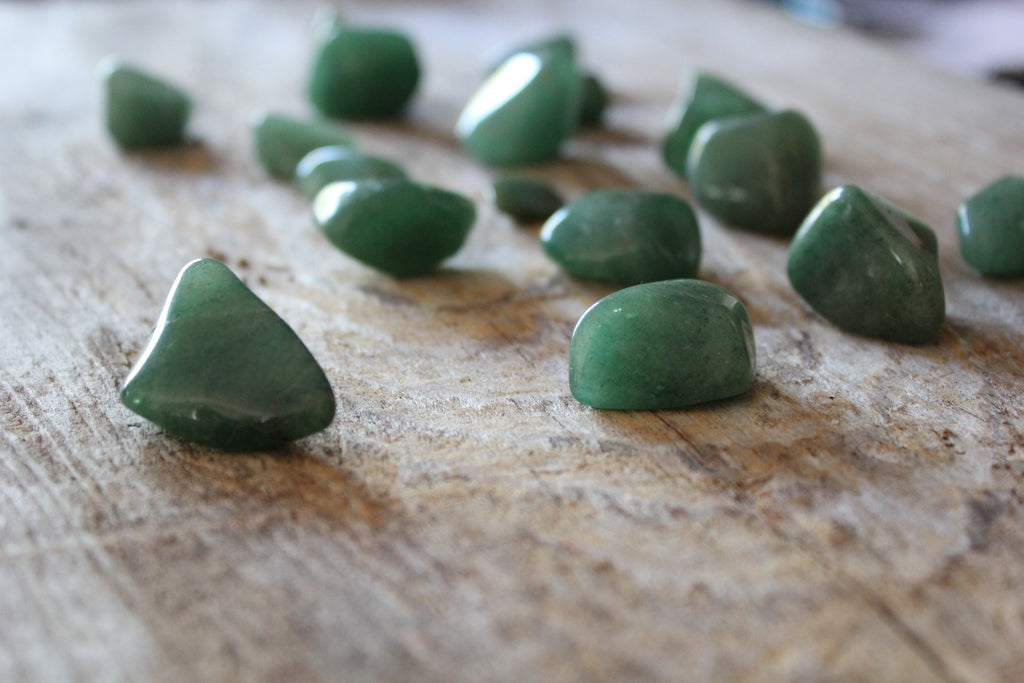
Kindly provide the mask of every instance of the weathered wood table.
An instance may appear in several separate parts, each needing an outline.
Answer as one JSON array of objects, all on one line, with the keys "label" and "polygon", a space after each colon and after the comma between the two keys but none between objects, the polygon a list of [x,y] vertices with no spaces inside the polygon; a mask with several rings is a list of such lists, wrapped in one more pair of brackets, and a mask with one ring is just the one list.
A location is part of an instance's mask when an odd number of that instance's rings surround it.
[{"label": "weathered wood table", "polygon": [[[396,282],[334,251],[312,225],[308,206],[291,186],[268,179],[253,160],[247,118],[258,107],[303,114],[313,5],[300,2],[0,3],[0,430],[0,680],[791,680],[1014,681],[1024,679],[1024,349],[1024,289],[1020,282],[983,280],[967,268],[958,254],[953,214],[959,201],[1002,174],[1024,171],[1024,95],[940,75],[858,37],[802,26],[760,5],[721,0],[376,2],[346,3],[351,20],[400,27],[416,39],[426,74],[408,117],[399,123],[351,124],[363,148],[401,161],[415,177],[472,196],[480,215],[467,246],[435,276]],[[567,350],[577,316],[610,290],[568,278],[542,255],[535,228],[518,228],[491,206],[486,191],[493,173],[459,152],[452,125],[491,57],[516,43],[558,30],[576,33],[584,60],[615,92],[605,130],[578,134],[562,161],[531,169],[570,195],[613,184],[689,194],[659,160],[658,146],[675,92],[699,67],[718,71],[774,106],[800,108],[819,126],[826,150],[826,184],[860,183],[925,219],[938,232],[949,319],[934,344],[907,347],[845,335],[809,311],[784,278],[786,243],[723,227],[702,215],[705,254],[699,274],[743,298],[755,324],[759,368],[756,389],[735,400],[675,412],[600,412],[578,405],[567,391]],[[340,411],[329,429],[277,453],[223,454],[178,441],[121,407],[117,392],[182,264],[200,255],[221,258],[294,327],[323,365],[336,391]],[[205,144],[178,151],[120,154],[101,129],[95,63],[114,52],[186,86],[197,102],[192,128]]]}]

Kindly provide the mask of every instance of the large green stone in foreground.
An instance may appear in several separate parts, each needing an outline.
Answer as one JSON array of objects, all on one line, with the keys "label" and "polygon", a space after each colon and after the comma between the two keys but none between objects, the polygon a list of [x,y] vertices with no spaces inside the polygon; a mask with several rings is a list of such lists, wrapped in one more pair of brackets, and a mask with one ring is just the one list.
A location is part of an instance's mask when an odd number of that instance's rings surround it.
[{"label": "large green stone in foreground", "polygon": [[983,275],[998,277],[1015,277],[1024,276],[1024,176],[1007,176],[996,181],[961,204],[958,210],[959,241],[962,254],[968,264]]},{"label": "large green stone in foreground", "polygon": [[937,258],[937,242],[934,232],[922,222],[877,196],[851,185],[838,188],[827,194],[814,209],[794,237],[789,252],[787,270],[791,284],[813,309],[841,329],[865,336],[912,344],[927,342],[936,335],[945,317],[945,298]]},{"label": "large green stone in foreground", "polygon": [[210,258],[191,262],[182,269],[171,289],[150,340],[128,376],[121,392],[121,401],[133,411],[182,438],[224,450],[269,450],[323,429],[333,420],[335,404],[331,388],[319,365],[290,327],[253,293],[224,265]]},{"label": "large green stone in foreground", "polygon": [[570,389],[577,400],[594,408],[649,410],[677,408],[738,395],[750,389],[754,381],[756,361],[752,329],[745,309],[741,302],[721,287],[697,280],[671,280],[639,285],[620,290],[598,301],[581,317],[572,335],[569,364]]},{"label": "large green stone in foreground", "polygon": [[108,131],[117,144],[124,148],[142,148],[180,145],[184,142],[185,130],[192,106],[191,99],[178,88],[160,79],[133,67],[123,64],[109,56],[100,63],[99,70],[105,89],[105,120]]},{"label": "large green stone in foreground", "polygon": [[696,274],[701,254],[701,239],[697,220],[690,206],[683,200],[670,194],[623,189],[610,189],[589,192],[551,216],[542,228],[541,241],[544,251],[568,272],[577,277],[619,285],[627,285],[677,278],[689,278]]},{"label": "large green stone in foreground", "polygon": [[256,154],[260,163],[269,174],[276,177],[289,180],[294,178],[297,165],[305,155],[315,149],[328,146],[351,146],[355,143],[350,132],[342,126],[330,121],[302,119],[273,113],[260,113],[254,117],[252,124]]},{"label": "large green stone in foreground", "polygon": [[324,187],[333,182],[352,181],[372,179],[406,179],[406,173],[402,168],[389,160],[363,153],[353,148],[344,146],[329,146],[315,149],[303,157],[297,166],[295,172],[296,183],[302,193],[308,198],[312,198]]}]

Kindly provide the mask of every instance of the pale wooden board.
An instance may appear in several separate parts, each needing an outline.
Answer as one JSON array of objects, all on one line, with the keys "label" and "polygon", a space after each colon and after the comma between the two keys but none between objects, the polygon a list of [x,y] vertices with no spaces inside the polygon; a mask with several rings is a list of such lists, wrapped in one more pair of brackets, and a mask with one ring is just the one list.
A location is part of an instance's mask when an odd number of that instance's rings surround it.
[{"label": "pale wooden board", "polygon": [[[480,217],[466,248],[434,277],[395,282],[336,253],[313,228],[307,206],[291,187],[267,179],[252,160],[247,119],[258,106],[303,113],[312,3],[0,3],[0,359],[0,680],[1020,680],[1024,675],[1024,512],[1021,501],[1024,302],[1021,283],[984,281],[966,269],[957,252],[952,218],[958,201],[1001,174],[1024,171],[1024,96],[942,76],[856,37],[801,26],[760,6],[717,0],[508,2],[347,2],[351,19],[406,29],[419,45],[426,76],[406,122],[353,125],[363,148],[401,160],[417,178],[472,196]],[[682,411],[613,414],[586,409],[570,398],[566,376],[569,335],[579,314],[608,290],[568,279],[539,252],[535,230],[517,228],[487,203],[489,172],[460,153],[451,126],[491,56],[519,41],[561,28],[577,32],[584,59],[615,92],[607,131],[579,135],[565,160],[535,169],[572,196],[599,186],[626,185],[688,194],[659,161],[657,147],[675,91],[698,67],[713,68],[774,105],[805,110],[824,136],[828,185],[858,182],[921,216],[938,231],[950,316],[935,344],[913,349],[844,335],[807,310],[784,279],[785,243],[724,228],[701,216],[706,249],[700,275],[740,295],[754,320],[759,366],[757,388],[739,399]],[[275,454],[221,454],[172,439],[119,405],[117,388],[146,338],[174,274],[191,257],[219,255],[294,327],[326,369],[338,397],[339,415],[328,430]],[[94,63],[110,51],[166,75],[194,93],[201,148],[139,155],[119,154],[100,129]]]}]

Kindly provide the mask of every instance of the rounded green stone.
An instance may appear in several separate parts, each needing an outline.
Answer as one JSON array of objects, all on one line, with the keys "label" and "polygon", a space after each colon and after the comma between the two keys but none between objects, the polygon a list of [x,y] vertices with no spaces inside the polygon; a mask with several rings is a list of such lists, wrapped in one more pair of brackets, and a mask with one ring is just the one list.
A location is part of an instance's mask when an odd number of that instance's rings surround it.
[{"label": "rounded green stone", "polygon": [[492,61],[487,70],[488,75],[494,72],[513,56],[522,53],[531,53],[543,59],[554,56],[574,62],[577,60],[577,46],[574,37],[567,33],[557,33],[521,43],[511,50],[505,51],[500,58]]},{"label": "rounded green stone", "polygon": [[818,134],[808,120],[799,112],[788,110],[777,113],[762,113],[716,120],[705,124],[699,129],[689,153],[687,171],[695,199],[700,207],[725,224],[773,235],[792,235],[820,195],[822,153]]},{"label": "rounded green stone", "polygon": [[270,175],[284,179],[293,179],[299,162],[306,154],[315,149],[328,146],[351,146],[354,142],[351,133],[339,124],[329,121],[301,119],[273,113],[262,113],[255,116],[252,123],[256,155],[261,164]]},{"label": "rounded green stone", "polygon": [[295,179],[300,190],[307,198],[312,198],[325,186],[333,182],[365,180],[370,179],[406,179],[406,172],[396,164],[386,159],[365,154],[353,148],[344,146],[329,146],[315,149],[304,156],[295,169]]},{"label": "rounded green stone", "polygon": [[579,114],[579,126],[597,126],[601,124],[608,101],[608,94],[604,85],[597,75],[592,73],[587,73],[582,76],[582,96]]},{"label": "rounded green stone", "polygon": [[580,402],[596,408],[632,410],[672,409],[738,395],[750,389],[755,378],[756,356],[752,330],[746,310],[740,301],[721,287],[697,280],[670,280],[638,285],[620,290],[598,301],[581,317],[573,333],[570,346],[569,381],[572,394]]},{"label": "rounded green stone", "polygon": [[494,180],[491,187],[494,200],[498,209],[512,217],[516,221],[525,223],[545,220],[565,204],[563,199],[551,185],[544,181],[523,176],[504,176]]},{"label": "rounded green stone", "polygon": [[690,206],[683,199],[664,193],[619,189],[591,191],[549,218],[541,231],[541,240],[544,251],[568,272],[577,277],[621,285],[675,278],[689,278],[696,274],[701,254],[701,239],[697,220]]},{"label": "rounded green stone", "polygon": [[1018,277],[1024,275],[1024,176],[1007,176],[996,181],[961,204],[958,210],[958,230],[961,252],[965,261],[982,275],[998,277]]},{"label": "rounded green stone", "polygon": [[186,125],[192,108],[191,99],[176,87],[138,69],[121,63],[111,56],[101,62],[99,69],[105,88],[105,120],[108,131],[117,144],[124,148],[138,148],[180,145],[184,142]]},{"label": "rounded green stone", "polygon": [[865,336],[912,344],[927,342],[936,335],[945,317],[945,298],[937,258],[937,242],[933,231],[920,221],[882,199],[856,186],[848,185],[836,189],[826,195],[809,215],[794,237],[789,250],[787,271],[791,284],[813,309],[841,329]]},{"label": "rounded green stone", "polygon": [[373,267],[397,277],[406,277],[424,274],[434,269],[446,258],[454,254],[462,246],[475,219],[475,207],[470,200],[456,193],[405,180],[367,180],[356,182],[331,183],[318,193],[313,203],[314,218],[321,230],[334,245],[349,255]]}]

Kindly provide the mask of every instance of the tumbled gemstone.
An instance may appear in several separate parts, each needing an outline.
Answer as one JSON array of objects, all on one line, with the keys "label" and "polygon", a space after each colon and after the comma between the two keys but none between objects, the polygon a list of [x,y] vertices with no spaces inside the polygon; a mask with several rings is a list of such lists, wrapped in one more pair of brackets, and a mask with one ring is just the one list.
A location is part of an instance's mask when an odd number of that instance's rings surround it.
[{"label": "tumbled gemstone", "polygon": [[1024,176],[1007,176],[993,183],[961,204],[958,210],[959,241],[962,254],[968,264],[984,276],[1015,277],[1024,275]]},{"label": "tumbled gemstone", "polygon": [[789,252],[787,270],[791,284],[814,310],[841,329],[865,336],[912,344],[928,342],[938,331],[945,317],[945,298],[937,258],[937,242],[933,231],[922,222],[884,200],[856,186],[848,185],[836,189],[827,194],[808,216],[794,237]]},{"label": "tumbled gemstone", "polygon": [[697,220],[690,206],[682,199],[665,193],[620,189],[591,191],[551,216],[542,229],[541,240],[544,251],[568,272],[577,277],[621,285],[677,278],[689,278],[696,274],[701,254],[701,239]]},{"label": "tumbled gemstone", "polygon": [[118,145],[125,148],[157,147],[178,145],[184,142],[185,131],[192,105],[190,98],[175,86],[133,67],[121,63],[115,58],[109,57],[100,62],[99,70],[105,86],[105,120],[108,131]]},{"label": "tumbled gemstone", "polygon": [[315,149],[304,156],[297,166],[295,172],[296,182],[300,190],[305,196],[312,198],[325,186],[333,182],[365,180],[370,179],[406,179],[406,174],[402,168],[387,159],[365,154],[353,148],[344,146],[329,146]]},{"label": "tumbled gemstone", "polygon": [[670,280],[638,285],[617,291],[594,304],[577,323],[570,344],[569,377],[571,393],[579,402],[597,408],[632,410],[672,409],[738,395],[752,388],[755,375],[756,357],[752,330],[746,310],[739,300],[721,287],[697,280]]},{"label": "tumbled gemstone", "polygon": [[544,181],[523,176],[504,176],[494,180],[491,187],[494,200],[497,208],[519,222],[525,223],[539,221],[546,219],[563,206],[563,199],[551,185]]},{"label": "tumbled gemstone", "polygon": [[556,33],[519,44],[511,50],[505,51],[499,59],[492,61],[487,70],[488,75],[492,73],[505,63],[510,58],[521,53],[532,53],[543,59],[555,56],[575,62],[577,58],[577,48],[575,39],[569,33]]},{"label": "tumbled gemstone", "polygon": [[755,114],[711,121],[700,128],[690,150],[687,168],[694,197],[700,207],[723,223],[761,233],[789,236],[794,232],[820,195],[822,156],[819,138],[811,123],[799,112],[788,110],[778,113]]},{"label": "tumbled gemstone", "polygon": [[406,277],[424,274],[434,269],[462,246],[475,219],[475,207],[469,199],[456,193],[407,180],[365,180],[367,181],[333,183],[323,188],[313,201],[313,215],[318,226],[332,243],[344,252],[368,265],[397,277]]},{"label": "tumbled gemstone", "polygon": [[587,73],[581,76],[582,82],[582,92],[579,116],[579,126],[597,126],[601,124],[608,101],[607,89],[595,73]]},{"label": "tumbled gemstone", "polygon": [[667,166],[679,176],[685,177],[688,154],[697,132],[704,124],[717,119],[764,112],[766,108],[727,81],[707,73],[697,73],[687,95],[678,99],[670,116],[675,125],[667,134],[662,143],[662,156]]},{"label": "tumbled gemstone", "polygon": [[276,177],[290,180],[294,178],[297,165],[306,154],[315,149],[328,146],[353,146],[354,139],[347,129],[340,125],[330,121],[301,119],[274,113],[262,113],[253,118],[253,131],[257,158],[268,173]]},{"label": "tumbled gemstone", "polygon": [[320,366],[291,328],[241,282],[225,265],[210,258],[187,263],[175,280],[148,343],[127,378],[120,394],[122,402],[131,410],[183,439],[225,450],[257,450],[272,449],[326,428],[333,418],[335,406],[332,390]]},{"label": "tumbled gemstone", "polygon": [[405,34],[389,30],[357,27],[339,22],[328,38],[323,41],[314,62],[309,87],[309,96],[315,107],[326,116],[349,118],[385,118],[397,116],[404,110],[414,93],[420,77],[420,66],[413,44]]}]

